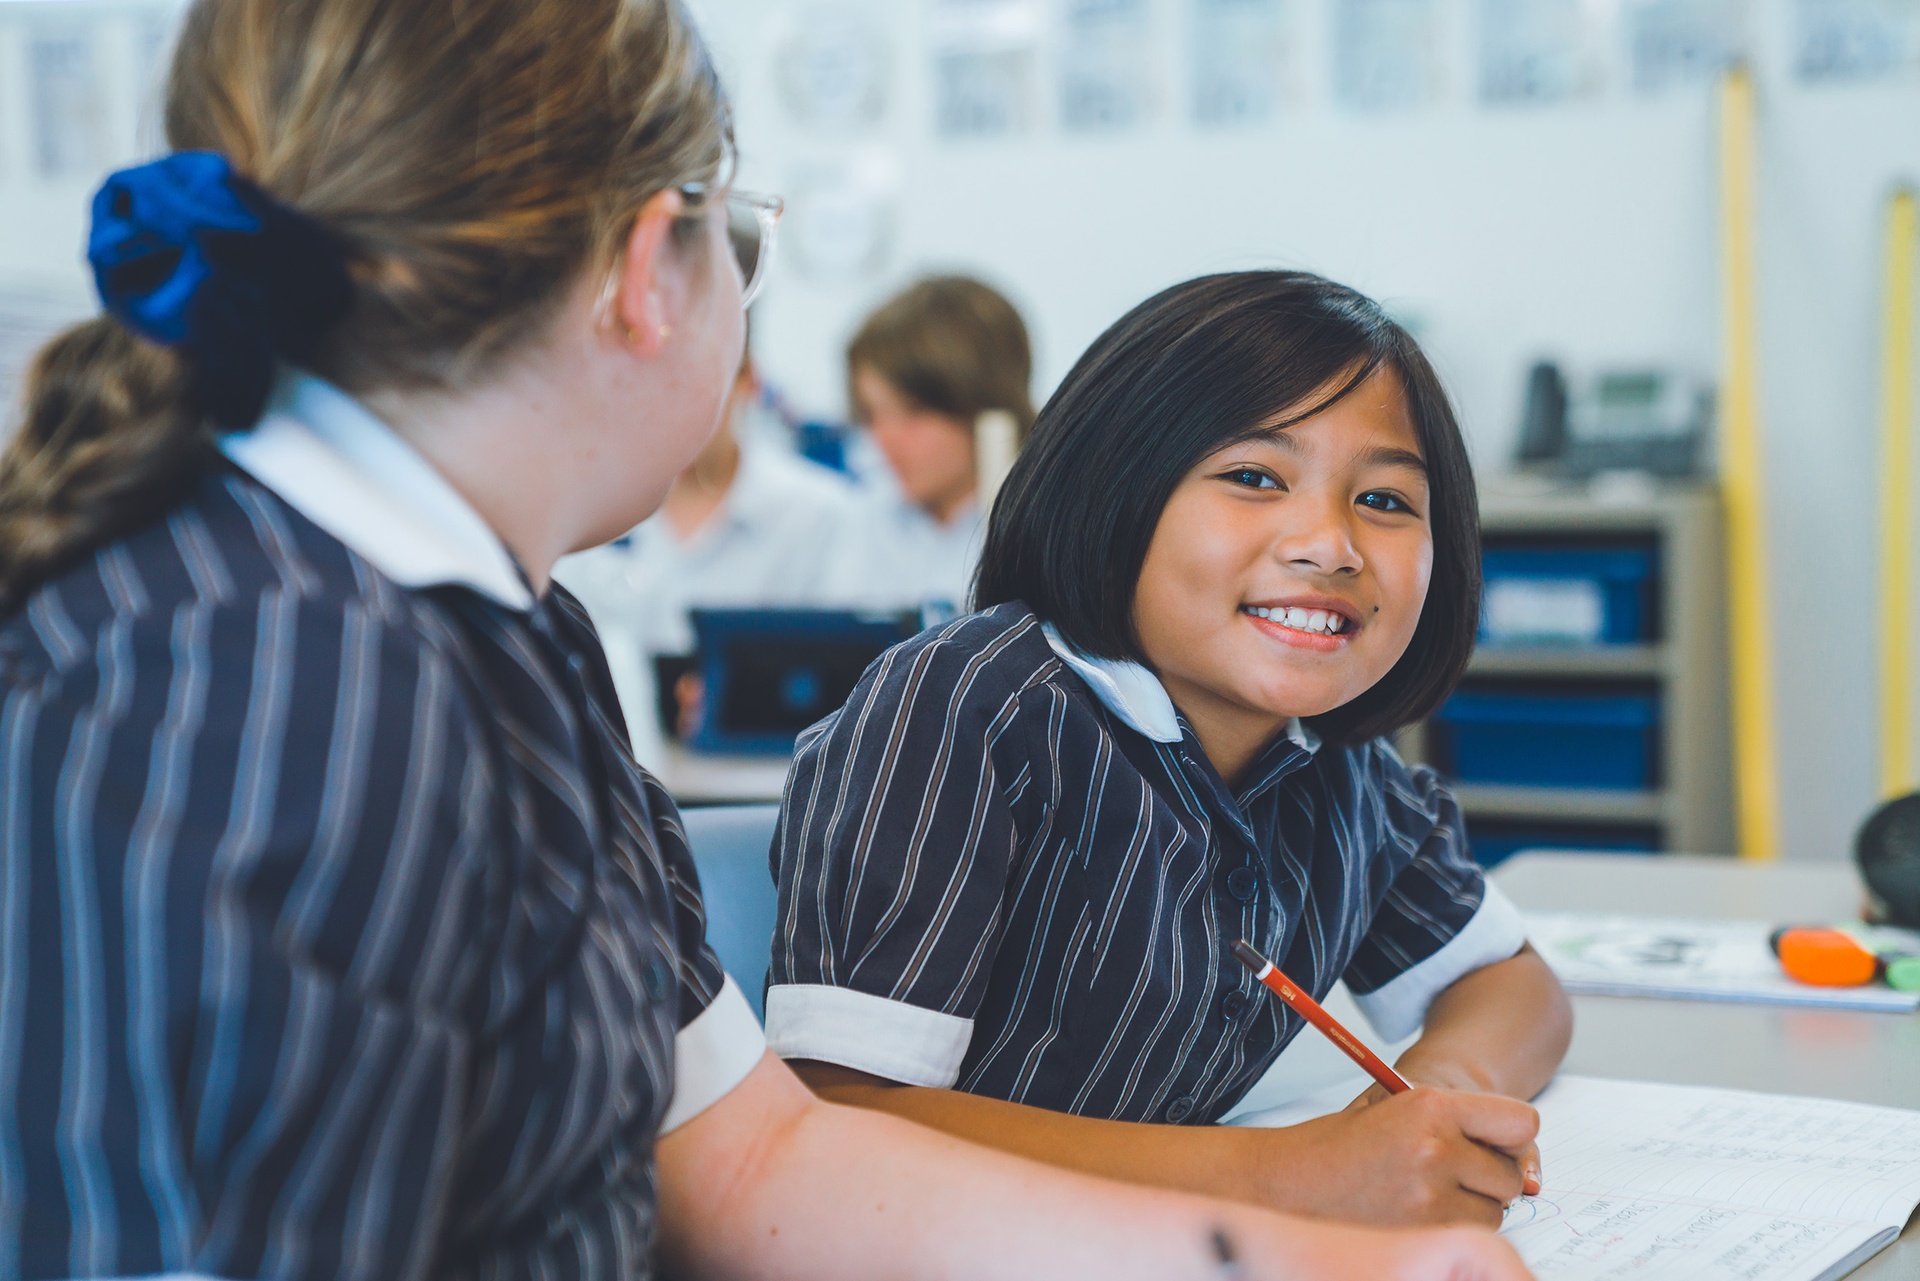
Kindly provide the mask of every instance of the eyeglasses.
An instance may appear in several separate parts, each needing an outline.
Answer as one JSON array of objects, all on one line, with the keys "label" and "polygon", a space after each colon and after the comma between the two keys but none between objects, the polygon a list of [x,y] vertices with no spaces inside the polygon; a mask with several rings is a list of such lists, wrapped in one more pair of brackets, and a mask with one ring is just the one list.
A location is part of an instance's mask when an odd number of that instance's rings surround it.
[{"label": "eyeglasses", "polygon": [[[727,216],[727,234],[742,281],[742,308],[750,306],[764,285],[773,255],[778,223],[784,212],[784,202],[779,197],[741,191],[721,184],[692,183],[676,188],[688,205],[681,217],[693,220],[707,216],[716,200],[723,201]],[[620,281],[620,266],[617,260],[610,270],[595,307],[595,324],[608,324]]]},{"label": "eyeglasses", "polygon": [[740,271],[743,307],[750,306],[764,286],[775,246],[778,224],[784,212],[784,202],[778,197],[701,183],[683,185],[678,189],[687,202],[690,214],[702,214],[717,200],[724,201],[727,218],[727,234]]}]

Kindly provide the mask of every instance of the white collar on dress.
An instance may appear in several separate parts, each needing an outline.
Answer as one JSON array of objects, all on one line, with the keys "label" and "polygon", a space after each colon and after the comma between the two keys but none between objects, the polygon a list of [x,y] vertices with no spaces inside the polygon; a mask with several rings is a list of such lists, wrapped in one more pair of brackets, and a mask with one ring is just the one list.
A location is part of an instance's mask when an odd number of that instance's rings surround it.
[{"label": "white collar on dress", "polygon": [[476,511],[422,455],[354,399],[317,376],[283,368],[262,419],[251,432],[223,435],[218,446],[236,465],[405,589],[453,585],[464,586],[522,613],[534,607],[534,597],[500,538]]},{"label": "white collar on dress", "polygon": [[[1045,623],[1042,630],[1052,650],[1087,683],[1101,703],[1120,720],[1149,739],[1160,743],[1177,743],[1183,738],[1177,710],[1159,679],[1144,665],[1130,661],[1102,659],[1085,655],[1066,641],[1052,623]],[[1296,717],[1289,720],[1285,733],[1289,740],[1310,753],[1319,748],[1321,739]]]}]

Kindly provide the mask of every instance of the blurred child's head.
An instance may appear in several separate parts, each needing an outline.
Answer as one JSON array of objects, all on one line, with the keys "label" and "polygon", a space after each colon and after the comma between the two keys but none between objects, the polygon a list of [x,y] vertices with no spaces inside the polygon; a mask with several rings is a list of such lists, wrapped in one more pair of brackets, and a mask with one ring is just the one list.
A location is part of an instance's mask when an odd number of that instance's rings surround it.
[{"label": "blurred child's head", "polygon": [[1096,340],[1042,411],[1030,442],[996,501],[976,590],[980,607],[1021,599],[1087,654],[1146,662],[1184,710],[1274,721],[1303,716],[1328,738],[1346,742],[1390,731],[1430,713],[1463,673],[1477,632],[1480,584],[1477,501],[1467,454],[1449,403],[1429,363],[1407,332],[1361,294],[1306,273],[1263,271],[1206,277],[1177,286],[1143,303]]},{"label": "blurred child's head", "polygon": [[856,420],[869,429],[908,500],[946,521],[976,492],[974,425],[981,414],[994,409],[1012,413],[1023,437],[1034,419],[1030,396],[1031,354],[1027,331],[1017,311],[1002,295],[978,281],[961,277],[933,277],[921,281],[872,312],[853,339],[847,354],[849,404]]}]

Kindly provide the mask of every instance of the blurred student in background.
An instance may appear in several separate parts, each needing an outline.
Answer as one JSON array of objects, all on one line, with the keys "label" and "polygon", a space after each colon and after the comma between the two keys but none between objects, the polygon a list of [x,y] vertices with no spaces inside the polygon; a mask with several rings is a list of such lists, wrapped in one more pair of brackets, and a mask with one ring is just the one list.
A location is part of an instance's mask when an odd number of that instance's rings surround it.
[{"label": "blurred student in background", "polygon": [[870,314],[851,342],[847,358],[849,405],[884,459],[892,482],[862,504],[848,552],[835,567],[834,594],[849,603],[891,608],[941,602],[964,609],[985,531],[976,454],[976,424],[982,415],[996,410],[1010,415],[1022,440],[1035,418],[1030,393],[1032,362],[1028,332],[1017,310],[1001,294],[975,279],[948,276],[923,279]]},{"label": "blurred student in background", "polygon": [[732,389],[721,427],[703,452],[676,479],[660,511],[623,539],[561,561],[555,576],[579,596],[599,626],[640,761],[657,762],[665,733],[682,734],[698,713],[699,692],[692,675],[695,637],[690,613],[697,608],[801,608],[825,603],[857,499],[853,486],[838,474],[801,457],[762,408],[762,384],[748,347]]}]

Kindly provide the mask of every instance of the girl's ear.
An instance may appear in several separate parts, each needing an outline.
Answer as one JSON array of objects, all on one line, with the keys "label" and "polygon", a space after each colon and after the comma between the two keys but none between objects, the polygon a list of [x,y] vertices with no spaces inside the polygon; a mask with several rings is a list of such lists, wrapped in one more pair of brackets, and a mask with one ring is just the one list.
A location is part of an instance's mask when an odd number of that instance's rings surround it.
[{"label": "girl's ear", "polygon": [[612,314],[628,346],[641,356],[657,356],[671,335],[670,321],[678,289],[666,262],[668,241],[675,223],[685,210],[684,198],[677,190],[660,192],[642,207],[628,236],[625,249],[615,273]]}]

